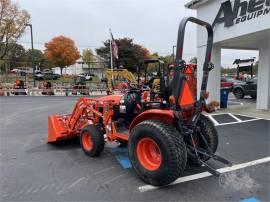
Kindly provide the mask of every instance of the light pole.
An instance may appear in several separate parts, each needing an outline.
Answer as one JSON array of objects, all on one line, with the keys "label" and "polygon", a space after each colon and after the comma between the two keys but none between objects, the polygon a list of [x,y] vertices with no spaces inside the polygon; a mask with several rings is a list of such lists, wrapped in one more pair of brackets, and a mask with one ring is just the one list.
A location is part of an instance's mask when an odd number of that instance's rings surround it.
[{"label": "light pole", "polygon": [[32,50],[31,57],[32,62],[33,74],[33,86],[35,87],[36,86],[35,83],[35,69],[34,58],[34,54],[33,41],[33,37],[32,24],[25,24],[25,26],[29,26],[30,27],[31,35],[31,46]]},{"label": "light pole", "polygon": [[173,45],[173,64],[175,59],[175,55],[174,51],[176,47],[176,45]]}]

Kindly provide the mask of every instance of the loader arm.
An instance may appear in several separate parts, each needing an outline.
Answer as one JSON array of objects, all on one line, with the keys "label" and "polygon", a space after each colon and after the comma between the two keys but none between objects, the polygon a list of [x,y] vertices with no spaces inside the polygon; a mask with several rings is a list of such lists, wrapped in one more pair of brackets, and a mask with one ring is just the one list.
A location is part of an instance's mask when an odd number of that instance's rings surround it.
[{"label": "loader arm", "polygon": [[76,104],[69,119],[68,126],[70,130],[74,130],[76,127],[81,117],[85,118],[86,117],[90,118],[88,115],[90,112],[92,115],[93,120],[96,116],[98,117],[102,117],[102,113],[98,112],[94,107],[97,103],[96,101],[91,99],[85,98],[80,98],[78,102]]},{"label": "loader arm", "polygon": [[47,142],[49,143],[56,142],[60,140],[72,138],[78,136],[81,130],[90,124],[106,124],[110,121],[112,116],[113,110],[112,106],[119,103],[121,96],[112,95],[114,96],[107,96],[95,99],[93,98],[88,98],[84,97],[79,99],[76,104],[71,114],[67,115],[50,115],[48,118],[48,135]]}]

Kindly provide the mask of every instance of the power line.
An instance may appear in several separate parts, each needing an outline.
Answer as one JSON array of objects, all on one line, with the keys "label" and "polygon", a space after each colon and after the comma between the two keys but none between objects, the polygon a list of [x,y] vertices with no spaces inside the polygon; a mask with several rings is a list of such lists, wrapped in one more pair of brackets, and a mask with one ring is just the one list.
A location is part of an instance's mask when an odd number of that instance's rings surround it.
[{"label": "power line", "polygon": [[[88,45],[76,44],[77,47],[100,47],[102,46],[92,45]],[[25,44],[31,44],[31,42],[25,41],[18,41],[18,43]],[[39,45],[45,45],[46,42],[34,42],[34,44]]]},{"label": "power line", "polygon": [[[103,46],[104,45],[94,45],[80,44],[76,44],[77,47],[86,48],[99,48]],[[160,55],[170,55],[173,53],[169,52],[157,51],[153,51],[153,53],[158,53]],[[25,44],[31,44],[31,42],[27,41],[18,41],[18,43]],[[35,45],[42,45],[44,46],[46,42],[34,42]],[[190,53],[184,53],[184,55],[189,56],[196,56],[196,54]],[[125,49],[130,49],[131,51],[131,48],[127,48]]]}]

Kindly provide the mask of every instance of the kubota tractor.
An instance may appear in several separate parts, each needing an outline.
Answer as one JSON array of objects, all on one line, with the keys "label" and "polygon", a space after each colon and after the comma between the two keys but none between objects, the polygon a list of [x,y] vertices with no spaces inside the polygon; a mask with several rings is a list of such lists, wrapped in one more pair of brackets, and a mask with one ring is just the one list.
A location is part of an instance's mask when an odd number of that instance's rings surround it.
[{"label": "kubota tractor", "polygon": [[[165,85],[169,82],[169,78],[167,75],[167,71],[169,71],[165,68],[164,61],[163,61],[159,59],[145,59],[140,61],[140,64],[137,70],[137,76],[138,74],[137,82],[139,87],[144,89],[143,97],[147,96],[145,95],[146,93],[150,95],[148,101],[153,101],[156,99],[154,98],[159,99],[160,87],[160,77],[164,75],[163,81],[164,79]],[[140,80],[142,79],[141,75],[143,72],[143,81]]]},{"label": "kubota tractor", "polygon": [[[181,176],[186,167],[187,162],[194,164],[203,165],[210,172],[218,177],[219,173],[205,161],[212,159],[216,160],[227,165],[232,165],[229,161],[215,154],[218,146],[218,136],[216,128],[210,120],[206,116],[202,114],[202,111],[210,112],[211,110],[206,103],[207,94],[206,91],[209,71],[214,68],[210,62],[213,40],[213,31],[211,25],[194,17],[190,17],[182,20],[179,27],[177,42],[177,52],[175,61],[173,78],[168,82],[166,82],[168,76],[165,71],[161,71],[159,75],[159,83],[158,100],[155,96],[154,101],[143,99],[145,89],[130,89],[125,95],[111,95],[95,99],[91,98],[80,98],[77,103],[72,113],[68,115],[52,115],[48,117],[49,124],[48,131],[48,142],[51,143],[70,138],[79,137],[82,149],[86,155],[93,157],[98,156],[103,151],[105,142],[104,135],[105,133],[107,141],[117,141],[128,144],[128,152],[131,163],[134,170],[141,179],[145,182],[152,185],[159,186],[167,185]],[[185,29],[187,22],[193,22],[206,28],[208,35],[205,60],[203,67],[203,78],[199,100],[194,99],[194,94],[186,77],[186,70],[187,66],[182,57]]]},{"label": "kubota tractor", "polygon": [[42,86],[41,85],[42,93],[41,91],[42,95],[54,95],[54,92],[52,88],[52,85],[50,81],[43,81]]},{"label": "kubota tractor", "polygon": [[12,93],[15,95],[27,95],[26,90],[25,84],[24,81],[20,80],[16,80],[14,86],[13,85],[13,89]]},{"label": "kubota tractor", "polygon": [[5,90],[4,92],[3,87],[1,83],[0,84],[0,96],[4,96],[5,94]]},{"label": "kubota tractor", "polygon": [[83,76],[75,76],[74,79],[74,85],[72,91],[72,95],[89,95],[90,91],[89,92],[89,88],[86,84],[86,78]]}]

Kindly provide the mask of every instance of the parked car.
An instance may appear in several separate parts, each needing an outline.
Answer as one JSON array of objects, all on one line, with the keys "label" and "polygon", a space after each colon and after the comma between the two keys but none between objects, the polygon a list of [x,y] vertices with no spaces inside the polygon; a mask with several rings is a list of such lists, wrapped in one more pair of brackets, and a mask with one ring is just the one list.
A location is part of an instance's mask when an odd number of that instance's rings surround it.
[{"label": "parked car", "polygon": [[36,74],[35,77],[36,80],[56,80],[61,77],[60,76],[59,74],[49,73],[43,73],[39,74]]},{"label": "parked car", "polygon": [[26,76],[27,74],[27,72],[23,70],[20,71],[20,76]]},{"label": "parked car", "polygon": [[49,69],[44,69],[43,72],[43,73],[47,74],[45,73],[53,73],[53,70]]},{"label": "parked car", "polygon": [[233,82],[228,80],[226,77],[222,77],[221,80],[221,88],[230,88],[232,90],[234,83]]},{"label": "parked car", "polygon": [[16,68],[14,69],[13,69],[9,72],[19,74],[22,76],[24,76],[28,73],[26,69],[21,69],[17,68],[19,69]]},{"label": "parked car", "polygon": [[12,73],[19,73],[21,71],[19,69],[15,68],[10,71]]},{"label": "parked car", "polygon": [[40,71],[36,71],[35,75],[35,79],[38,80],[43,80],[43,76],[44,76],[42,72]]},{"label": "parked car", "polygon": [[237,99],[241,99],[245,97],[244,96],[248,95],[252,97],[254,99],[256,99],[257,95],[257,78],[253,78],[245,82],[239,83],[234,85],[233,90],[233,92],[235,96]]},{"label": "parked car", "polygon": [[92,78],[91,74],[87,73],[83,73],[85,74],[81,74],[77,76],[84,77],[85,77],[85,80],[90,81],[92,80]]},{"label": "parked car", "polygon": [[241,80],[237,80],[232,78],[227,78],[227,81],[232,82],[234,86],[235,85],[244,84],[245,82]]},{"label": "parked car", "polygon": [[91,81],[92,81],[93,77],[92,75],[87,73],[86,75],[85,73],[85,76],[86,80]]}]

